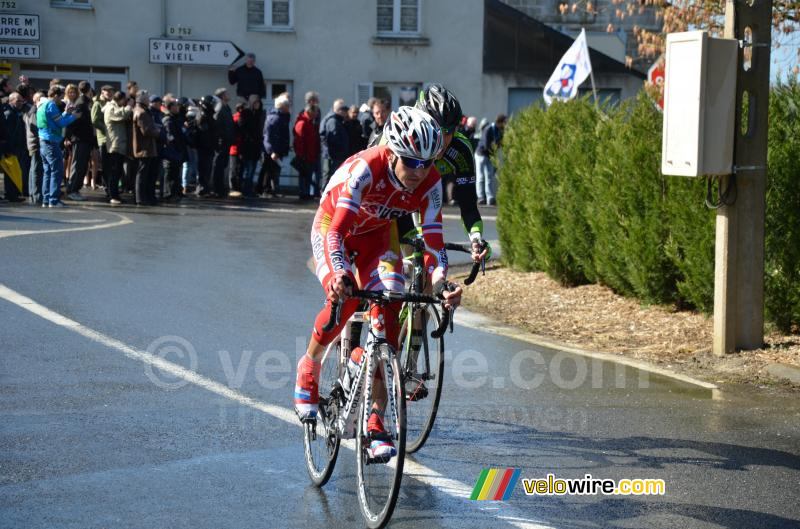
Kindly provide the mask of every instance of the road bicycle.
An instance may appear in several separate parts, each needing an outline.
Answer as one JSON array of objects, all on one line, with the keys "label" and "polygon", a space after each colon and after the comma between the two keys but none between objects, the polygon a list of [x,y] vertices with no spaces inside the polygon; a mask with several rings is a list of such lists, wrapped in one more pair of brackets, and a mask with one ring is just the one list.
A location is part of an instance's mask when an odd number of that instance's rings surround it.
[{"label": "road bicycle", "polygon": [[[357,493],[359,506],[369,528],[381,528],[388,522],[396,505],[403,469],[406,447],[406,402],[400,366],[393,346],[387,343],[382,319],[384,312],[381,308],[389,303],[399,302],[431,306],[443,303],[435,297],[413,293],[386,291],[354,291],[351,297],[369,301],[371,309],[354,313],[345,324],[339,336],[326,349],[322,357],[319,381],[319,403],[317,417],[304,421],[304,449],[307,469],[313,483],[319,487],[327,483],[333,471],[342,439],[355,439],[355,450],[357,462]],[[396,448],[396,456],[372,459],[367,450],[371,441],[367,426],[373,403],[378,403],[384,410],[383,426]],[[361,361],[355,373],[348,372],[348,363],[351,353],[351,326],[357,322],[367,322],[368,335]],[[332,302],[329,321],[323,328],[327,333],[340,323],[341,304]],[[449,322],[446,312],[434,333],[443,334]],[[385,391],[374,393],[376,372]],[[378,309],[374,318],[369,317],[375,305]]]},{"label": "road bicycle", "polygon": [[[413,453],[422,448],[429,436],[435,421],[442,392],[444,367],[444,333],[427,333],[429,328],[439,328],[442,323],[440,313],[435,305],[412,302],[406,303],[401,312],[401,320],[399,348],[401,376],[406,394],[406,422],[406,453]],[[404,261],[404,270],[407,276],[410,294],[423,294],[427,275],[424,262],[425,243],[422,235],[401,239],[401,243],[411,247],[412,252]],[[473,264],[470,273],[464,281],[465,286],[472,284],[481,270],[485,272],[485,259]],[[469,246],[446,242],[445,249],[472,254]],[[453,316],[452,312],[446,315],[452,332]]]}]

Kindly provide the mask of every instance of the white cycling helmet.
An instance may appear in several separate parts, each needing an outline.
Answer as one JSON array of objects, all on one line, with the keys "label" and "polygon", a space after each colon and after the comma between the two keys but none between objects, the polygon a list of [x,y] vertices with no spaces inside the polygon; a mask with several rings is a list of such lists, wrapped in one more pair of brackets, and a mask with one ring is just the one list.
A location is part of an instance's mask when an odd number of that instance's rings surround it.
[{"label": "white cycling helmet", "polygon": [[401,157],[424,161],[435,159],[439,154],[443,146],[443,137],[440,127],[431,116],[421,110],[408,106],[401,106],[397,111],[391,113],[385,125],[383,134],[387,141],[389,147],[394,154]]}]

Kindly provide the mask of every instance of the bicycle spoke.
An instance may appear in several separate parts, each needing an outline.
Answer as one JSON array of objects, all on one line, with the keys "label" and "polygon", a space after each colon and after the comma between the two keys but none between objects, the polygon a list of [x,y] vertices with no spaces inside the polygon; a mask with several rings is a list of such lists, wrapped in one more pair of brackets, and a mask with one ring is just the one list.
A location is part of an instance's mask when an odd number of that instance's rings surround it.
[{"label": "bicycle spoke", "polygon": [[338,359],[339,353],[337,344],[332,344],[325,352],[321,360],[322,364],[319,383],[320,387],[320,402],[316,420],[307,422],[304,426],[304,449],[307,469],[310,476],[315,485],[322,486],[328,481],[333,470],[338,452],[340,440],[335,428],[335,422],[338,412],[338,396],[335,384],[338,378]]},{"label": "bicycle spoke", "polygon": [[[380,361],[382,378],[387,393],[383,395],[375,394],[372,399],[365,398],[362,404],[362,413],[366,412],[369,400],[381,401],[385,399],[386,403],[383,419],[383,425],[396,450],[396,456],[383,460],[371,460],[367,451],[370,441],[369,433],[364,430],[363,415],[360,423],[357,441],[359,496],[359,504],[369,527],[381,527],[390,517],[397,499],[401,479],[405,446],[405,406],[398,363],[394,355],[390,354],[391,361]],[[381,344],[380,348],[388,349],[388,344]]]},{"label": "bicycle spoke", "polygon": [[440,398],[443,380],[444,338],[433,339],[429,332],[439,326],[439,316],[432,307],[424,307],[416,311],[422,316],[414,316],[420,323],[409,329],[408,324],[402,328],[408,334],[410,329],[416,335],[412,341],[406,339],[402,340],[403,350],[404,381],[407,406],[406,412],[407,420],[407,452],[412,453],[420,449],[426,441],[433,426]]}]

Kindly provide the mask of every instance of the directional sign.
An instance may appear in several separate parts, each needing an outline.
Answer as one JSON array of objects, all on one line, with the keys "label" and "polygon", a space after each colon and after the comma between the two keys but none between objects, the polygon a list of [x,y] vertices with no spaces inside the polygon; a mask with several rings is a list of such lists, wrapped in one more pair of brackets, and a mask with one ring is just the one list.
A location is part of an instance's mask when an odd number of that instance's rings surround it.
[{"label": "directional sign", "polygon": [[0,43],[0,58],[7,59],[40,59],[40,48],[38,44],[6,43]]},{"label": "directional sign", "polygon": [[149,41],[149,62],[156,64],[196,65],[228,66],[240,59],[245,53],[230,41],[216,41],[152,38]]},{"label": "directional sign", "polygon": [[8,14],[4,13],[0,15],[0,39],[5,40],[14,40],[37,41],[40,39],[39,26],[39,15],[33,14]]}]

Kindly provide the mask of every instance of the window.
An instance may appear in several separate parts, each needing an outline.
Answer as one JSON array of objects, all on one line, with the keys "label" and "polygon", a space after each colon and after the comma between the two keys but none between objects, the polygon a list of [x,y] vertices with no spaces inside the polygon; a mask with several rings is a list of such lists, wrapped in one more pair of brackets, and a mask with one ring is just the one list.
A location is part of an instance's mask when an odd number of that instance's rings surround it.
[{"label": "window", "polygon": [[377,0],[377,28],[378,34],[420,34],[420,0]]},{"label": "window", "polygon": [[544,107],[543,93],[543,89],[539,88],[525,87],[508,87],[507,115],[512,115],[518,111],[528,107],[534,103]]},{"label": "window", "polygon": [[92,5],[90,0],[51,0],[51,7],[65,7],[83,9],[91,9]]},{"label": "window", "polygon": [[[293,85],[292,81],[278,81],[268,80],[266,83],[267,89],[268,105],[272,105],[277,97],[284,92],[288,92],[291,98]],[[267,106],[267,112],[269,109],[273,106]]]},{"label": "window", "polygon": [[[420,91],[422,87],[422,83],[407,82],[409,83],[376,83],[372,84],[371,96],[388,101],[392,109],[396,109],[400,106],[413,106],[416,102]],[[366,87],[369,83],[359,83],[362,87]]]},{"label": "window", "polygon": [[293,29],[293,22],[294,0],[248,0],[248,9],[247,13],[248,29],[263,29],[275,31],[289,31]]},{"label": "window", "polygon": [[[530,87],[508,87],[508,101],[507,106],[508,114],[511,115],[533,104],[544,107],[545,103],[543,97],[543,89]],[[618,105],[621,99],[621,90],[614,88],[597,88],[597,95],[600,105],[609,104],[613,106]],[[595,101],[591,87],[579,87],[578,97],[582,97],[588,94],[590,103]]]}]

